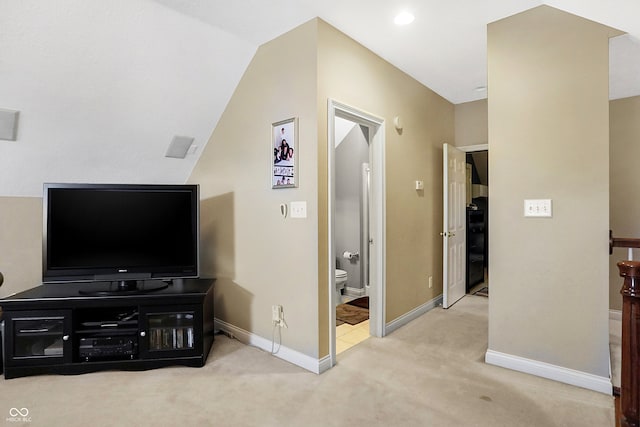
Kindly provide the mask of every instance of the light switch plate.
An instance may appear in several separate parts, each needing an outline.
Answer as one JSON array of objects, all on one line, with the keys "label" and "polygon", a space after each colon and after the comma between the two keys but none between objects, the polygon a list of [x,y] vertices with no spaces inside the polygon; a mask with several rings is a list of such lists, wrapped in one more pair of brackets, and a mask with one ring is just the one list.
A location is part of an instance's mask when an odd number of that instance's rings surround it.
[{"label": "light switch plate", "polygon": [[290,205],[291,209],[290,210],[290,217],[293,218],[306,218],[307,216],[307,205],[306,201],[297,201],[295,202],[291,202]]},{"label": "light switch plate", "polygon": [[524,217],[552,217],[552,199],[528,199],[524,201]]}]

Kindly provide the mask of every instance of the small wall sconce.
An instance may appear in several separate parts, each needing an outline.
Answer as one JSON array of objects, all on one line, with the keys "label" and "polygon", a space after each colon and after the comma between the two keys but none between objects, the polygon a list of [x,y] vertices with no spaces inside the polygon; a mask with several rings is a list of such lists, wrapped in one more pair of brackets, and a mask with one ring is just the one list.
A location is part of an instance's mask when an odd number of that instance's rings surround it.
[{"label": "small wall sconce", "polygon": [[402,134],[403,129],[402,122],[400,116],[396,116],[393,120],[394,126],[396,130],[399,134]]}]

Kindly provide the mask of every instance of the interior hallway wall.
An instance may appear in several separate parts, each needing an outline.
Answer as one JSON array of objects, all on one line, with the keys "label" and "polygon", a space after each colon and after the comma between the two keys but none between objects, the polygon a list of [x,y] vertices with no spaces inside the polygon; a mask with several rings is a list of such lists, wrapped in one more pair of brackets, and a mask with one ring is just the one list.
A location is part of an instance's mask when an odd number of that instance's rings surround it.
[{"label": "interior hallway wall", "polygon": [[488,144],[488,104],[487,99],[479,100],[455,105],[455,146],[459,147],[463,146]]},{"label": "interior hallway wall", "polygon": [[[608,285],[609,166],[608,38],[620,32],[547,6],[541,6],[488,25],[488,102],[491,199],[489,269],[491,292],[489,319],[489,351],[541,362],[597,376],[604,385],[609,377]],[[552,198],[553,218],[524,218],[523,200]]]},{"label": "interior hallway wall", "polygon": [[[317,58],[317,33],[315,21],[311,21],[260,47],[244,74],[188,182],[200,184],[202,204],[201,219],[201,254],[202,276],[215,276],[214,311],[218,319],[264,338],[272,337],[271,307],[282,304],[288,328],[282,328],[282,345],[312,357],[318,358],[318,305],[317,300],[318,278],[317,253],[317,114],[316,105]],[[270,177],[273,159],[271,140],[271,123],[298,117],[298,145],[296,153],[299,170],[298,188],[272,189]],[[308,217],[304,219],[282,218],[280,204],[306,200]]]},{"label": "interior hallway wall", "polygon": [[[237,88],[189,181],[201,184],[203,275],[216,275],[215,308],[217,318],[263,337],[271,337],[271,304],[283,304],[289,328],[283,330],[283,345],[308,355],[321,358],[329,354],[328,308],[327,169],[327,100],[332,98],[382,117],[390,123],[397,114],[404,118],[404,130],[401,135],[390,125],[386,127],[387,323],[436,298],[442,293],[441,253],[442,195],[442,143],[454,141],[453,105],[325,22],[315,19],[260,47]],[[299,117],[299,149],[300,185],[298,189],[272,190],[269,184],[269,131],[271,123],[293,116]],[[278,205],[295,200],[307,200],[309,217],[304,220],[282,219]],[[425,191],[416,191],[414,182],[419,179],[425,182]],[[433,276],[433,288],[428,288],[428,276]]]},{"label": "interior hallway wall", "polygon": [[[439,235],[442,227],[442,143],[454,141],[454,107],[448,101],[325,22],[318,19],[318,95],[317,100],[318,122],[318,192],[319,226],[318,230],[319,280],[320,341],[321,354],[328,354],[328,314],[327,275],[323,266],[327,266],[327,196],[327,99],[333,99],[385,119],[386,191],[386,310],[385,315],[387,323],[442,295],[442,241]],[[396,131],[392,123],[395,116],[400,116],[404,124],[402,134]],[[424,191],[415,191],[415,180],[424,180]],[[433,276],[433,288],[428,287],[428,277]]]},{"label": "interior hallway wall", "polygon": [[[640,215],[640,188],[635,183],[637,172],[636,159],[640,157],[640,146],[637,142],[640,138],[640,96],[609,101],[610,137],[610,226],[615,236],[635,237],[640,236],[640,223],[637,219]],[[455,105],[456,146],[484,144],[487,140],[487,99]],[[622,298],[620,294],[622,283],[616,263],[627,258],[627,250],[623,248],[615,248],[613,253],[609,258],[609,309],[622,310]],[[640,252],[635,250],[634,258],[640,258]]]}]

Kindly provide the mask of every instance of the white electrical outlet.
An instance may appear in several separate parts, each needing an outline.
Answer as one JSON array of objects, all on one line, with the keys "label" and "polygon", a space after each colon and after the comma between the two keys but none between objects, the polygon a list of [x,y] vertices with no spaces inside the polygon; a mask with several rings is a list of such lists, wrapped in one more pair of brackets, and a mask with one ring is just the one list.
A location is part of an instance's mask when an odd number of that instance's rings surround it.
[{"label": "white electrical outlet", "polygon": [[280,324],[280,323],[282,319],[282,306],[280,305],[273,305],[272,308],[272,321],[275,323]]},{"label": "white electrical outlet", "polygon": [[284,318],[283,306],[279,305],[273,305],[272,308],[272,321],[274,326],[277,326],[286,328],[288,327]]},{"label": "white electrical outlet", "polygon": [[433,287],[433,283],[432,276],[429,276],[428,281],[428,287],[431,289]]}]

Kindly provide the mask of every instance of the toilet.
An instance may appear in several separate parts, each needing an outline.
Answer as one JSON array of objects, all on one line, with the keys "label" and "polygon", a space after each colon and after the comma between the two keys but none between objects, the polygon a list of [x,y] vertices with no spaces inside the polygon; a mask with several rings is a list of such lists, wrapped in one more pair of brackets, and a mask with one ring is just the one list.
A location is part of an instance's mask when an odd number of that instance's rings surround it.
[{"label": "toilet", "polygon": [[345,289],[347,281],[347,272],[340,269],[336,269],[335,272],[336,295],[336,306],[342,302],[342,290]]}]

